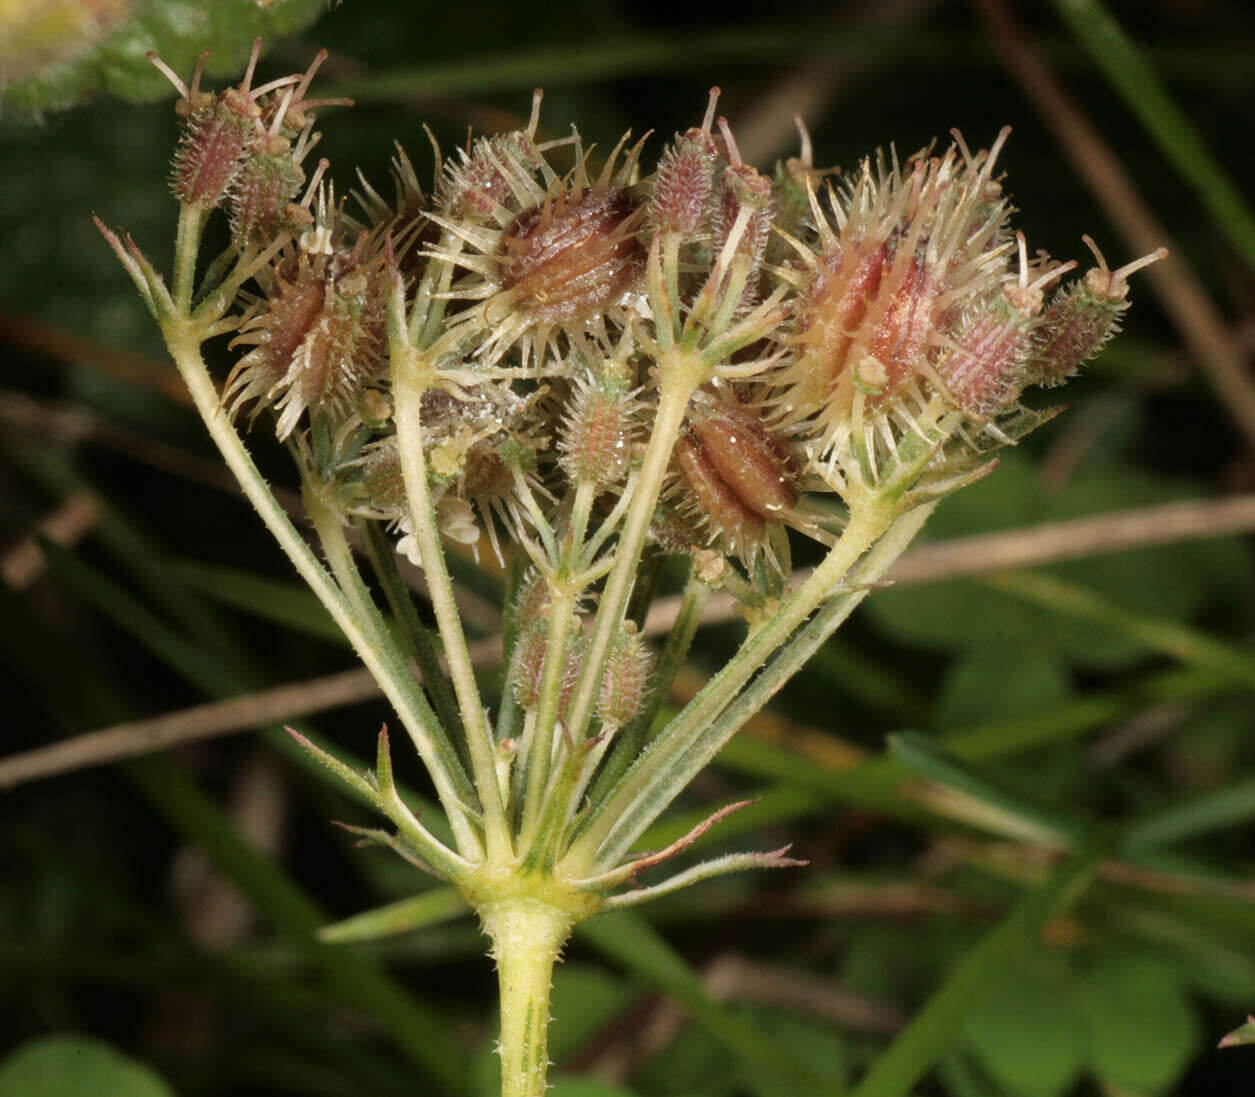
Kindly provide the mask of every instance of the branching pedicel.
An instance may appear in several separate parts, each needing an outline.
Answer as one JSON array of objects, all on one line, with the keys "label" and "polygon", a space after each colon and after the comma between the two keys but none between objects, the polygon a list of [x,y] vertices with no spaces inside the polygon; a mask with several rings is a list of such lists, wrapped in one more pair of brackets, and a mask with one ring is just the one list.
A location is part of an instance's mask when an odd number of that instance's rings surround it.
[{"label": "branching pedicel", "polygon": [[[553,962],[577,921],[726,872],[793,865],[785,850],[720,857],[644,887],[621,889],[687,846],[734,804],[661,853],[633,853],[634,843],[734,733],[839,625],[917,533],[938,499],[991,470],[990,454],[1054,415],[1018,405],[1025,386],[1060,384],[1117,329],[1132,272],[1163,251],[1111,272],[1088,238],[1099,264],[1076,283],[1059,284],[1075,265],[1029,254],[995,168],[1005,129],[989,151],[971,152],[957,133],[947,151],[870,159],[838,184],[812,168],[809,142],[770,179],[744,163],[713,92],[703,124],[673,138],[652,174],[641,172],[642,144],[625,137],[598,169],[578,136],[539,142],[539,92],[526,130],[477,139],[438,164],[431,194],[398,148],[392,201],[362,181],[348,204],[306,159],[318,140],[309,88],[322,54],[306,73],[252,87],[253,63],[239,86],[212,94],[173,75],[186,134],[175,157],[173,187],[181,209],[170,288],[130,240],[101,227],[157,320],[206,425],[255,508],[381,684],[430,775],[454,840],[446,845],[404,803],[393,780],[388,734],[380,734],[376,772],[362,775],[306,743],[333,774],[377,807],[394,829],[370,832],[421,868],[458,886],[491,936],[501,985],[503,1095],[537,1097],[545,1088],[549,984]],[[445,559],[444,541],[477,544],[481,531],[513,564],[505,617],[507,688],[492,721],[475,681]],[[740,649],[689,704],[661,728],[654,718],[691,642],[705,597],[720,585],[736,597],[751,627]],[[269,422],[294,455],[321,560],[276,504],[236,429]],[[627,609],[638,579],[667,554],[689,559],[683,609],[659,657],[652,655]],[[422,565],[436,626],[430,635],[401,593],[395,548]],[[196,276],[204,220],[218,207],[228,214],[232,243]],[[209,376],[200,347],[224,335],[243,353],[221,387]],[[393,630],[360,569],[349,535],[356,534],[403,629]],[[825,545],[823,560],[804,579],[791,574],[790,536]]]}]

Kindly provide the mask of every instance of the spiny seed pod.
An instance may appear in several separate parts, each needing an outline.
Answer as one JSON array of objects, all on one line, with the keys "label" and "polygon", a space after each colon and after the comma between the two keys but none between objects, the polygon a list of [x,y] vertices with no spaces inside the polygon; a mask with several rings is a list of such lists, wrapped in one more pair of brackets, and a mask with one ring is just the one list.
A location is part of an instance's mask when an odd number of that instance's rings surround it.
[{"label": "spiny seed pod", "polygon": [[215,96],[207,104],[191,109],[186,120],[183,137],[174,157],[172,176],[172,188],[176,198],[184,204],[209,209],[221,204],[228,196],[245,157],[262,138],[259,108],[247,91],[230,88]]},{"label": "spiny seed pod", "polygon": [[676,136],[675,141],[659,161],[653,193],[648,209],[651,223],[660,233],[672,233],[690,239],[704,231],[709,215],[719,155],[715,141],[708,132],[694,128]]},{"label": "spiny seed pod", "polygon": [[865,319],[863,345],[858,348],[860,357],[855,362],[854,382],[863,386],[865,392],[874,399],[896,394],[919,369],[934,333],[934,311],[938,288],[932,272],[915,257],[899,253],[886,272],[881,284],[881,292]]},{"label": "spiny seed pod", "polygon": [[625,379],[607,371],[577,384],[563,421],[559,442],[559,461],[566,476],[573,482],[588,482],[598,485],[611,485],[621,482],[628,472],[639,404]]},{"label": "spiny seed pod", "polygon": [[[545,660],[549,645],[549,618],[545,616],[534,620],[525,626],[517,644],[511,677],[511,686],[517,704],[526,711],[535,711],[540,705]],[[582,630],[577,629],[568,634],[560,688],[559,713],[565,711],[583,664],[586,641]]]},{"label": "spiny seed pod", "polygon": [[666,555],[691,556],[704,551],[700,539],[694,536],[694,523],[691,518],[680,513],[676,506],[666,500],[660,500],[653,517],[649,530],[649,537]]},{"label": "spiny seed pod", "polygon": [[199,85],[208,54],[201,54],[190,87],[150,50],[147,58],[170,82],[181,95],[175,109],[184,124],[184,132],[173,161],[172,188],[180,202],[205,209],[216,207],[228,196],[244,156],[265,139],[261,108],[258,103],[258,92],[251,90],[251,82],[262,43],[257,38],[241,85],[215,94],[202,92]]},{"label": "spiny seed pod", "polygon": [[954,348],[937,363],[935,370],[955,404],[978,421],[987,421],[1012,405],[1028,380],[1026,362],[1032,350],[1032,330],[1043,305],[1043,288],[1076,266],[1074,262],[1053,266],[1045,261],[1037,271],[1038,277],[1029,283],[1031,269],[1024,234],[1016,233],[1021,268],[1018,281],[1008,284],[988,303],[969,307],[969,314],[958,325]]},{"label": "spiny seed pod", "polygon": [[408,512],[408,505],[396,439],[390,436],[368,446],[353,465],[353,470],[357,475],[347,507],[351,513],[387,521],[397,521]]},{"label": "spiny seed pod", "polygon": [[799,324],[791,341],[797,349],[799,361],[787,399],[798,412],[822,408],[838,395],[844,378],[849,374],[850,354],[857,333],[868,311],[868,305],[878,293],[889,251],[883,239],[863,238],[842,246],[824,249],[799,311]]},{"label": "spiny seed pod", "polygon": [[240,166],[229,197],[229,215],[233,243],[241,249],[268,243],[284,231],[295,232],[308,228],[314,219],[307,209],[293,203],[304,182],[304,172],[294,160],[290,143],[287,139],[276,135],[267,139],[263,148],[244,158]]},{"label": "spiny seed pod", "polygon": [[562,179],[542,159],[540,171],[547,183],[541,187],[532,173],[500,161],[515,202],[509,207],[494,205],[493,225],[433,214],[433,219],[460,240],[459,245],[431,247],[425,254],[471,271],[473,276],[455,285],[451,295],[479,302],[453,319],[453,331],[461,325],[477,343],[479,360],[492,365],[517,347],[523,368],[535,368],[564,353],[559,335],[589,363],[613,353],[608,327],[624,328],[631,320],[631,295],[643,282],[646,253],[639,237],[645,214],[634,194],[642,138],[618,161],[629,135],[625,134],[594,181],[587,175],[587,158],[576,145],[577,166]]},{"label": "spiny seed pod", "polygon": [[[809,133],[799,115],[794,115],[794,121],[799,133],[801,146],[799,155],[777,163],[773,180],[773,221],[775,226],[784,233],[795,237],[804,234],[810,214],[810,191],[819,175],[813,167],[813,148]],[[784,256],[785,241],[780,239],[775,246],[769,242],[769,253],[779,251],[779,258]]]},{"label": "spiny seed pod", "polygon": [[529,623],[547,614],[552,599],[547,579],[543,575],[534,572],[521,583],[513,603],[512,615],[520,628],[526,627]]},{"label": "spiny seed pod", "polygon": [[514,179],[517,174],[524,173],[529,176],[541,170],[543,159],[533,144],[530,126],[528,131],[505,134],[478,139],[470,152],[459,150],[460,163],[448,165],[442,187],[438,197],[444,214],[450,218],[477,223],[489,223],[504,209],[516,214],[521,210]]},{"label": "spiny seed pod", "polygon": [[627,620],[613,640],[604,665],[597,705],[597,714],[604,727],[620,727],[631,721],[640,710],[646,696],[652,665],[652,655],[633,623]]},{"label": "spiny seed pod", "polygon": [[558,323],[587,319],[607,308],[641,280],[646,256],[638,234],[643,214],[626,189],[560,193],[555,201],[525,213],[502,236],[498,251],[501,283],[519,309],[539,321]]},{"label": "spiny seed pod", "polygon": [[772,181],[750,166],[743,163],[727,120],[721,117],[718,121],[731,163],[725,169],[721,178],[714,244],[716,252],[722,252],[730,243],[735,255],[748,259],[749,273],[744,300],[752,299],[757,273],[770,238],[774,214]]},{"label": "spiny seed pod", "polygon": [[764,546],[768,525],[789,519],[799,499],[798,475],[783,443],[752,410],[727,404],[719,404],[698,410],[687,423],[685,433],[677,443],[675,454],[681,480],[690,493],[696,514],[709,525],[713,537],[729,551],[748,561]]},{"label": "spiny seed pod", "polygon": [[352,252],[298,257],[290,281],[277,272],[267,309],[248,322],[232,345],[254,345],[229,376],[223,399],[232,412],[250,400],[259,399],[280,411],[276,429],[278,437],[286,440],[307,408],[342,415],[351,409],[354,398],[379,370],[383,320],[383,268],[376,262],[364,264],[363,253],[368,241],[362,238]]},{"label": "spiny seed pod", "polygon": [[720,149],[710,133],[720,89],[714,86],[710,91],[706,114],[702,124],[677,135],[660,160],[655,175],[653,191],[648,208],[650,222],[657,232],[691,238],[705,231],[710,218],[717,168],[721,159]]},{"label": "spiny seed pod", "polygon": [[804,427],[813,436],[812,451],[822,460],[841,460],[858,418],[859,446],[883,446],[891,459],[895,427],[923,413],[936,387],[936,360],[970,334],[979,343],[986,335],[966,328],[998,296],[1009,277],[1009,247],[1005,226],[1010,207],[992,192],[991,172],[1006,130],[990,151],[972,155],[960,141],[940,157],[920,153],[901,167],[895,157],[864,162],[861,173],[839,193],[828,188],[829,213],[822,209],[812,181],[806,182],[818,249],[790,240],[804,269],[781,268],[781,275],[799,290],[794,331],[788,339],[794,356],[782,370],[770,402],[778,408],[782,427]]},{"label": "spiny seed pod", "polygon": [[1121,315],[1128,307],[1128,275],[1167,256],[1167,248],[1161,248],[1114,271],[1109,271],[1105,259],[1090,237],[1084,236],[1084,240],[1094,253],[1098,266],[1087,272],[1084,278],[1061,290],[1039,321],[1034,332],[1034,351],[1028,370],[1031,382],[1047,387],[1059,386],[1075,373],[1084,362],[1093,357],[1118,330]]},{"label": "spiny seed pod", "polygon": [[987,420],[1014,401],[1026,381],[1024,363],[1030,348],[1030,332],[1033,315],[1023,312],[1004,297],[976,311],[961,329],[956,346],[937,366],[937,372],[955,404],[976,419]]}]

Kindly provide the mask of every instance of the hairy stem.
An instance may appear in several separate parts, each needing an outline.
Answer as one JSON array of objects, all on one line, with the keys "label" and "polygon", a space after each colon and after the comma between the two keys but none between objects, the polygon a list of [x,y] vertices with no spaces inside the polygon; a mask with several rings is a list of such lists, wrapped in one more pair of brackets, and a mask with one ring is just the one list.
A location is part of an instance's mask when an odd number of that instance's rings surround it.
[{"label": "hairy stem", "polygon": [[475,792],[452,743],[414,678],[403,653],[363,581],[348,542],[342,516],[325,505],[315,491],[307,490],[305,494],[306,509],[336,581],[361,617],[371,628],[375,647],[381,659],[388,663],[396,680],[401,683],[429,729],[442,766],[460,798],[449,816],[460,845],[464,840],[478,850],[478,839],[462,805],[475,801]]},{"label": "hairy stem", "polygon": [[490,859],[498,860],[509,857],[512,848],[494,764],[495,741],[478,690],[464,632],[454,598],[452,583],[444,556],[428,486],[428,471],[421,431],[421,397],[426,385],[420,371],[420,352],[398,340],[391,341],[394,410],[399,453],[413,536],[417,544],[468,743],[475,783],[483,810],[487,848]]},{"label": "hairy stem", "polygon": [[548,1052],[547,1047],[552,969],[573,925],[571,914],[536,898],[513,898],[479,908],[484,928],[493,943],[492,950],[498,971],[501,1019],[500,1052],[501,1062],[501,1097],[542,1097],[547,1087]]},{"label": "hairy stem", "polygon": [[[643,460],[636,491],[626,514],[615,550],[615,563],[606,581],[585,663],[570,709],[568,724],[573,741],[580,742],[586,734],[604,663],[615,633],[620,625],[661,488],[664,475],[690,399],[702,377],[701,369],[684,351],[663,355],[659,365],[661,381],[657,413]],[[667,361],[676,356],[682,361]]]},{"label": "hairy stem", "polygon": [[830,598],[851,568],[891,525],[895,512],[870,497],[854,510],[842,537],[815,571],[739,649],[727,664],[681,712],[627,771],[615,790],[595,809],[585,829],[568,854],[571,871],[577,874],[615,858],[611,851],[623,849],[635,838],[637,817],[643,804],[653,819],[692,779],[687,766],[680,770],[674,764],[696,735],[710,723],[793,632],[822,603]]},{"label": "hairy stem", "polygon": [[[206,427],[244,493],[299,574],[317,596],[383,690],[413,740],[432,777],[438,795],[452,823],[461,812],[458,797],[449,776],[443,771],[430,729],[413,706],[404,683],[381,656],[374,643],[373,632],[314,555],[271,492],[222,407],[219,393],[201,356],[199,332],[187,326],[171,325],[164,331],[168,347]],[[467,859],[478,858],[478,843],[466,827],[458,838],[459,850]]]}]

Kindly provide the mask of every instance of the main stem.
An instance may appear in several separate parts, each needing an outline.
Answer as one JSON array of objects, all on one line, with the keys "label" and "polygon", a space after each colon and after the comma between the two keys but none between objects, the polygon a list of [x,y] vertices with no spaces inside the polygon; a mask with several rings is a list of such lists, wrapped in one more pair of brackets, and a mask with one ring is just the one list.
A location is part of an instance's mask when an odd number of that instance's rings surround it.
[{"label": "main stem", "polygon": [[571,914],[537,898],[513,898],[479,908],[485,931],[493,941],[493,955],[497,964],[500,996],[501,1028],[499,1051],[501,1059],[501,1097],[544,1097],[548,1063],[547,1039],[553,967],[573,925]]}]

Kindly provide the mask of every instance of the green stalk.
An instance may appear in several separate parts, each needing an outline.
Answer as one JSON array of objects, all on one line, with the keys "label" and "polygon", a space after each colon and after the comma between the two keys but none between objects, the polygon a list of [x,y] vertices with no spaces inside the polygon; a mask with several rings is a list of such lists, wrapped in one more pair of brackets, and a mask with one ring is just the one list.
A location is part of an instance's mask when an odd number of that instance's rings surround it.
[{"label": "green stalk", "polygon": [[527,770],[525,798],[520,827],[520,847],[525,849],[536,836],[536,828],[540,818],[540,807],[548,785],[554,731],[560,718],[559,709],[576,596],[574,592],[564,589],[551,598],[549,609],[550,616],[539,698],[529,756],[526,760]]},{"label": "green stalk", "polygon": [[397,565],[394,552],[378,522],[362,519],[357,524],[370,563],[393,613],[402,628],[410,652],[422,675],[423,682],[432,700],[432,706],[441,725],[452,735],[457,736],[463,733],[454,695],[442,667],[429,630],[422,623]]},{"label": "green stalk", "polygon": [[[691,767],[676,768],[677,760],[689,752],[695,736],[708,726],[750,678],[820,604],[828,599],[857,561],[889,528],[895,516],[893,510],[872,496],[853,509],[849,524],[833,549],[811,575],[747,641],[628,770],[618,787],[593,811],[582,835],[574,843],[566,859],[572,873],[582,877],[608,861],[605,851],[612,835],[618,835],[614,848],[625,848],[641,830],[671,802],[692,778]],[[910,524],[909,535],[913,536],[926,514]],[[908,535],[896,552],[904,550]]]},{"label": "green stalk", "polygon": [[[302,578],[316,595],[378,683],[407,730],[430,773],[438,795],[452,823],[461,812],[456,790],[443,766],[431,730],[413,704],[406,683],[376,648],[371,624],[360,615],[311,551],[271,492],[221,405],[220,396],[201,355],[199,333],[188,325],[170,325],[164,331],[168,347],[205,426],[244,493]],[[459,852],[470,860],[477,856],[478,844],[470,833],[459,839]]]},{"label": "green stalk", "polygon": [[626,514],[615,551],[615,562],[604,587],[590,645],[568,716],[568,728],[574,741],[580,742],[586,735],[605,660],[615,633],[621,623],[647,533],[661,489],[662,481],[690,399],[706,373],[699,357],[680,350],[662,355],[659,363],[660,393],[657,412],[643,460],[636,492]]},{"label": "green stalk", "polygon": [[448,775],[459,798],[448,819],[460,846],[464,841],[481,853],[478,839],[468,819],[464,804],[474,799],[475,794],[453,745],[414,679],[404,656],[365,585],[354,560],[345,532],[342,516],[326,507],[312,490],[305,493],[306,510],[336,580],[365,622],[371,626],[374,644],[382,659],[387,661],[396,679],[403,684],[414,706],[431,732],[431,739],[440,756],[442,768]]},{"label": "green stalk", "polygon": [[495,742],[479,692],[439,535],[429,489],[426,457],[422,442],[421,399],[426,388],[420,353],[401,338],[391,339],[392,389],[399,455],[413,533],[418,547],[464,728],[466,732],[475,782],[483,810],[488,856],[497,861],[511,856],[511,842],[494,765]]},{"label": "green stalk", "polygon": [[179,315],[185,316],[189,314],[193,297],[195,280],[195,268],[203,227],[203,209],[197,205],[181,204],[176,236],[173,281],[173,298]]},{"label": "green stalk", "polygon": [[547,1087],[549,1006],[553,967],[574,923],[571,914],[538,898],[520,897],[482,905],[479,911],[485,931],[493,942],[492,953],[497,965],[500,997],[501,1027],[499,1050],[501,1058],[501,1097],[542,1097]]}]

